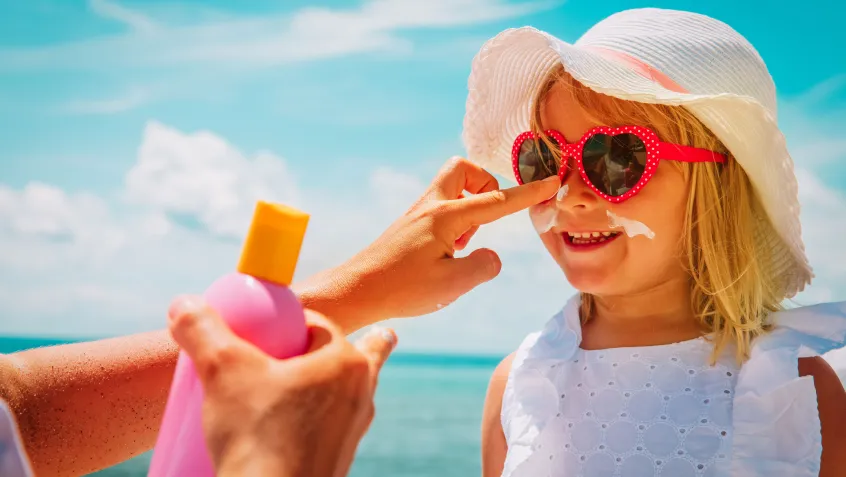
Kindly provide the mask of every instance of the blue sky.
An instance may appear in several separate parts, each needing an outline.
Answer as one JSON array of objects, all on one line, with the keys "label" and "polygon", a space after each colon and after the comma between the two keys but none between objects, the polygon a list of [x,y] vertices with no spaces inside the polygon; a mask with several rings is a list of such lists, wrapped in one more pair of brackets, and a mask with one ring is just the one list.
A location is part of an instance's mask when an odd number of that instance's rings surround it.
[{"label": "blue sky", "polygon": [[[159,327],[170,296],[181,291],[199,291],[236,262],[240,235],[254,199],[277,199],[301,206],[314,215],[299,273],[304,275],[339,262],[372,239],[411,202],[444,160],[463,151],[460,136],[470,61],[483,42],[505,28],[531,24],[570,42],[603,17],[622,9],[649,6],[692,10],[724,20],[747,37],[758,49],[770,68],[779,91],[780,117],[800,173],[806,242],[819,279],[802,301],[846,299],[846,270],[831,263],[846,263],[832,230],[846,231],[846,172],[837,167],[846,157],[846,143],[840,130],[846,118],[846,64],[841,59],[845,42],[836,8],[821,1],[803,2],[803,8],[774,8],[771,2],[685,1],[630,2],[465,0],[383,0],[331,2],[279,1],[223,2],[0,0],[0,318],[0,333],[81,336],[117,334]],[[546,319],[572,291],[544,253],[523,214],[484,230],[477,242],[500,251],[506,266],[501,278],[432,317],[398,324],[402,340],[411,349],[505,352]],[[549,300],[527,303],[520,296],[536,295],[540,286]]]}]

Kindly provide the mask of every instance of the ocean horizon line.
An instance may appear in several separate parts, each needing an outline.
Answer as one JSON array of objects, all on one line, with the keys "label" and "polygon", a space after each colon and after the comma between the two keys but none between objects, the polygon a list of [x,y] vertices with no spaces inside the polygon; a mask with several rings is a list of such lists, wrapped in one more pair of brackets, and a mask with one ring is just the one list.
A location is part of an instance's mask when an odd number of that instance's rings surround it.
[{"label": "ocean horizon line", "polygon": [[[508,353],[497,354],[493,353],[465,353],[453,351],[419,350],[395,351],[389,359],[391,365],[411,365],[448,366],[495,367]],[[29,349],[107,339],[112,337],[90,338],[69,338],[47,337],[28,335],[0,335],[0,354],[7,354]]]}]

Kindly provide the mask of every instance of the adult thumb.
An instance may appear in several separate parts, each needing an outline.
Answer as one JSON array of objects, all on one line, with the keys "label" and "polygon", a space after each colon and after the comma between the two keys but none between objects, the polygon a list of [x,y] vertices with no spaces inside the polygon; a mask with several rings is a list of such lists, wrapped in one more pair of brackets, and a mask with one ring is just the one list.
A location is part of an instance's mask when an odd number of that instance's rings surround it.
[{"label": "adult thumb", "polygon": [[500,273],[502,265],[500,258],[493,250],[482,248],[474,251],[465,257],[452,259],[448,265],[448,272],[450,276],[449,282],[454,286],[458,287],[461,295],[468,292],[477,286],[493,279]]},{"label": "adult thumb", "polygon": [[392,329],[375,326],[368,333],[356,341],[355,346],[368,360],[371,366],[371,371],[374,380],[391,353],[397,345],[397,335]]},{"label": "adult thumb", "polygon": [[179,298],[172,303],[168,313],[170,333],[179,346],[191,359],[201,381],[207,385],[216,378],[222,368],[228,368],[235,365],[255,362],[261,355],[257,349],[234,334],[218,314],[199,297],[186,296]]}]

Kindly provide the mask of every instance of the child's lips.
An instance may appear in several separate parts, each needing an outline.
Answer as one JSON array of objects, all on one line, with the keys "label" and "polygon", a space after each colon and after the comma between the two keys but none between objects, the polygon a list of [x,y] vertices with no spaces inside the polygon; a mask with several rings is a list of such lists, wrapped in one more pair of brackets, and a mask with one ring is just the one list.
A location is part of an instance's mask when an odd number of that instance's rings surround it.
[{"label": "child's lips", "polygon": [[601,232],[596,231],[592,232],[565,232],[561,234],[566,245],[571,249],[581,251],[593,250],[604,246],[618,238],[621,234],[618,232],[611,232],[607,231]]}]

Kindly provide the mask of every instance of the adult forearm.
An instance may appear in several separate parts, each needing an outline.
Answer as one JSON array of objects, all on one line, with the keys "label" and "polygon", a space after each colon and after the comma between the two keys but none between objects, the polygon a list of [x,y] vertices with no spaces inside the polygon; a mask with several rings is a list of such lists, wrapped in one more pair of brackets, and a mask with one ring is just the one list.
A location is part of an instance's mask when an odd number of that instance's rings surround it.
[{"label": "adult forearm", "polygon": [[[81,475],[116,464],[153,448],[160,424],[179,350],[166,330],[103,340],[40,348],[0,357],[0,397],[9,403],[18,420],[26,447],[38,475]],[[347,280],[333,281],[330,274],[310,280],[302,287],[293,287],[307,307],[336,318],[339,327],[349,333],[369,324],[354,308],[348,295],[351,290]]]},{"label": "adult forearm", "polygon": [[179,350],[165,330],[117,338],[30,350],[3,357],[4,396],[15,413],[24,442],[37,475],[82,475],[116,464],[150,449],[154,445]]}]

